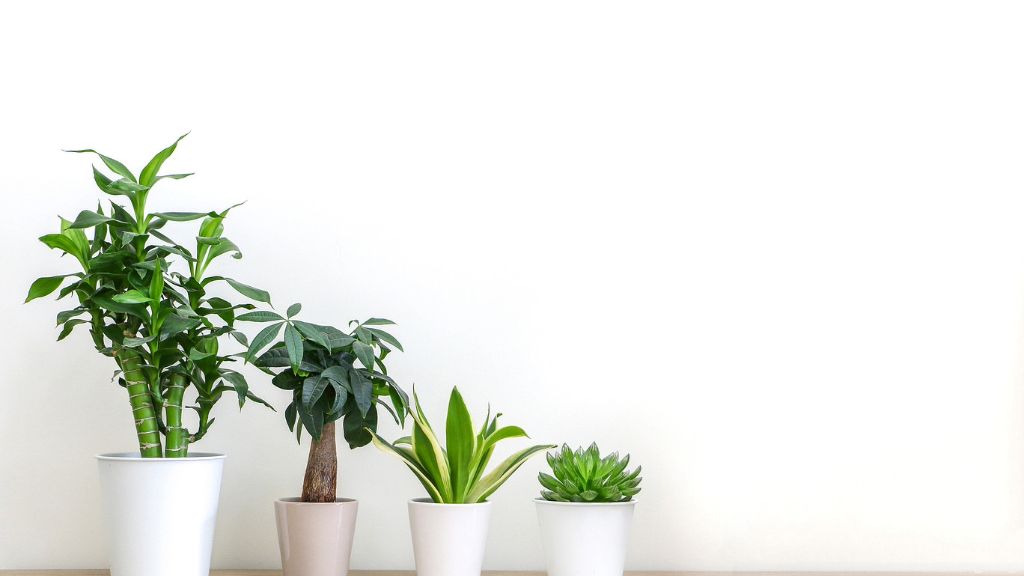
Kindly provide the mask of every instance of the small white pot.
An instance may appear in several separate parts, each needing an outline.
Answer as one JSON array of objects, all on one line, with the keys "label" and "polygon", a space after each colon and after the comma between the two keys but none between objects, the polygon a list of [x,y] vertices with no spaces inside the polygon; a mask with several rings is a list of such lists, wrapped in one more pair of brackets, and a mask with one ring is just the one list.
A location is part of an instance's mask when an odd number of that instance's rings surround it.
[{"label": "small white pot", "polygon": [[548,576],[623,576],[630,529],[636,501],[613,503],[566,503],[535,499],[547,566]]},{"label": "small white pot", "polygon": [[480,576],[484,557],[491,506],[490,502],[470,504],[437,504],[428,499],[416,499],[409,502],[409,513],[417,576]]},{"label": "small white pot", "polygon": [[103,508],[108,534],[110,576],[209,576],[210,560],[222,475],[224,455],[197,453],[184,458],[141,458],[137,452],[97,455],[99,475],[103,499]]},{"label": "small white pot", "polygon": [[338,499],[334,502],[303,502],[298,498],[286,498],[275,501],[275,514],[284,576],[348,576],[351,552],[358,509],[358,502],[350,499]]}]

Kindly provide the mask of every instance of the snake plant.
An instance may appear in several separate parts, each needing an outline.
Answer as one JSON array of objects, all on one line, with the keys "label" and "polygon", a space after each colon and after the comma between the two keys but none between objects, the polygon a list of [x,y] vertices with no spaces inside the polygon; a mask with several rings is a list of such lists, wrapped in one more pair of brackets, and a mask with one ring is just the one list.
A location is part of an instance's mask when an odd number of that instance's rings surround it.
[{"label": "snake plant", "polygon": [[[358,324],[349,334],[331,326],[308,323],[294,319],[301,309],[300,303],[288,308],[286,318],[274,312],[256,311],[239,315],[238,320],[272,323],[254,337],[246,356],[265,372],[273,376],[272,384],[292,393],[292,400],[285,411],[286,422],[298,440],[304,428],[312,437],[301,499],[306,502],[335,502],[337,485],[337,455],[335,447],[335,422],[343,419],[343,433],[351,449],[368,444],[377,425],[377,407],[381,406],[391,414],[400,426],[404,423],[408,396],[387,373],[384,361],[393,348],[403,350],[400,341],[379,326],[394,324],[389,320],[375,317]],[[283,339],[256,357],[283,329]],[[277,373],[271,368],[284,368]]]},{"label": "snake plant", "polygon": [[567,445],[563,445],[560,451],[546,454],[546,458],[554,476],[541,472],[538,479],[543,488],[541,495],[545,500],[565,502],[588,502],[599,503],[628,501],[639,492],[641,466],[632,471],[625,470],[630,458],[628,454],[621,459],[616,451],[602,459],[597,443],[592,443],[586,450],[579,448],[574,451]]},{"label": "snake plant", "polygon": [[[230,210],[199,212],[147,212],[147,201],[153,188],[164,179],[185,179],[190,173],[160,174],[161,169],[184,136],[155,155],[136,176],[122,162],[89,149],[68,152],[96,154],[113,177],[92,166],[92,180],[110,198],[108,209],[82,210],[72,222],[61,217],[59,232],[42,236],[40,242],[70,256],[79,270],[34,280],[25,302],[57,292],[59,300],[73,294],[78,305],[57,314],[60,341],[81,325],[88,326],[94,348],[117,363],[116,379],[126,391],[133,417],[141,457],[187,457],[189,445],[201,439],[213,424],[211,409],[226,391],[236,393],[240,407],[248,399],[267,404],[251,392],[242,374],[228,367],[237,358],[221,351],[221,340],[230,334],[243,341],[245,337],[234,329],[236,310],[256,308],[251,303],[235,304],[206,292],[212,284],[223,282],[252,301],[270,303],[269,293],[229,278],[207,274],[213,261],[223,256],[242,257],[238,247],[223,235],[224,221]],[[195,246],[191,250],[173,240],[166,234],[165,226],[199,220]],[[186,391],[194,390],[198,426],[190,432],[182,422]]]},{"label": "snake plant", "polygon": [[553,448],[555,445],[535,445],[516,452],[485,474],[486,469],[497,443],[502,440],[528,436],[522,428],[515,426],[498,427],[499,413],[492,418],[489,411],[480,429],[476,433],[467,407],[457,388],[453,388],[450,396],[446,424],[446,440],[443,446],[429,423],[414,391],[414,405],[409,413],[413,421],[413,434],[390,443],[371,432],[374,444],[383,451],[400,459],[415,474],[435,503],[466,504],[483,502],[534,454]]}]

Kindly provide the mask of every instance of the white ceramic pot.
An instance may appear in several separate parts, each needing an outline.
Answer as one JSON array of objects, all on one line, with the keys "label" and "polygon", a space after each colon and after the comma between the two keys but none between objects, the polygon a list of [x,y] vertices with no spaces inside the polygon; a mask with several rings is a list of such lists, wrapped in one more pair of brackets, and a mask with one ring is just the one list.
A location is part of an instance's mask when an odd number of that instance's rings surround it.
[{"label": "white ceramic pot", "polygon": [[548,576],[623,576],[630,529],[636,501],[616,503],[565,503],[535,499],[547,566]]},{"label": "white ceramic pot", "polygon": [[350,499],[338,499],[334,502],[303,502],[298,498],[286,498],[275,501],[275,512],[284,576],[347,576],[359,503]]},{"label": "white ceramic pot", "polygon": [[99,472],[108,537],[110,576],[209,576],[210,560],[222,475],[224,455],[197,453],[184,458],[140,458],[138,452],[97,455]]},{"label": "white ceramic pot", "polygon": [[437,504],[428,499],[417,499],[409,502],[409,512],[417,576],[480,576],[484,557],[491,506],[490,502],[471,504]]}]

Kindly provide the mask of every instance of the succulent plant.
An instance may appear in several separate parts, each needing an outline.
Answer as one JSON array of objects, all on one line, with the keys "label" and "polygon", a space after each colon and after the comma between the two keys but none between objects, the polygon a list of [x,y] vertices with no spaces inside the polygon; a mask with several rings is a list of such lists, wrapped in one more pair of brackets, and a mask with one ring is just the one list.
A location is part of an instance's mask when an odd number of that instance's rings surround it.
[{"label": "succulent plant", "polygon": [[550,452],[545,456],[554,476],[541,472],[538,479],[543,488],[541,496],[548,501],[601,503],[630,501],[639,491],[641,466],[632,471],[625,470],[630,458],[628,454],[621,459],[616,451],[602,459],[597,443],[593,443],[585,450],[581,447],[574,451],[564,443],[560,451]]}]

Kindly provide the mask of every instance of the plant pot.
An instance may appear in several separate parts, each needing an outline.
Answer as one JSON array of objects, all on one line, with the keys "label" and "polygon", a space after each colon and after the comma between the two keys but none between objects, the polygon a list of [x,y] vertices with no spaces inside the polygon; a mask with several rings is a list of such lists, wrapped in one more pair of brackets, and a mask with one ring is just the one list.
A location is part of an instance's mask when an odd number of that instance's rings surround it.
[{"label": "plant pot", "polygon": [[484,557],[491,506],[490,502],[471,504],[437,504],[425,498],[410,501],[408,505],[417,576],[480,576]]},{"label": "plant pot", "polygon": [[303,502],[298,498],[286,498],[275,501],[275,514],[284,576],[346,576],[348,572],[358,507],[358,502],[350,499],[338,499],[334,502]]},{"label": "plant pot", "polygon": [[182,458],[141,458],[137,452],[97,455],[105,521],[108,532],[110,576],[209,576],[210,559],[218,505],[224,459],[223,455],[198,453]]},{"label": "plant pot", "polygon": [[636,501],[609,503],[566,503],[535,499],[541,534],[549,576],[623,576],[630,529]]}]

